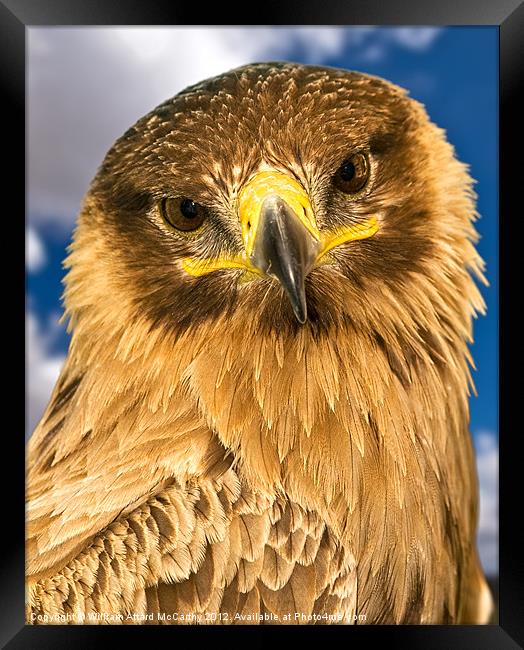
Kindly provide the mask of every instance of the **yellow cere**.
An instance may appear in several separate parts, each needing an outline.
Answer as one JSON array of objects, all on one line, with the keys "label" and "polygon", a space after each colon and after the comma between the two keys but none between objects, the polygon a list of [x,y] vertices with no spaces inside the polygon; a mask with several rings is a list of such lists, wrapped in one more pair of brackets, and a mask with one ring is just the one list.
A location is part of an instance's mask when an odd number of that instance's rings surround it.
[{"label": "yellow cere", "polygon": [[307,193],[301,184],[291,176],[275,170],[260,171],[241,189],[238,199],[238,208],[245,248],[248,260],[252,253],[262,205],[265,199],[271,195],[277,195],[286,202],[313,237],[320,241],[320,235]]}]

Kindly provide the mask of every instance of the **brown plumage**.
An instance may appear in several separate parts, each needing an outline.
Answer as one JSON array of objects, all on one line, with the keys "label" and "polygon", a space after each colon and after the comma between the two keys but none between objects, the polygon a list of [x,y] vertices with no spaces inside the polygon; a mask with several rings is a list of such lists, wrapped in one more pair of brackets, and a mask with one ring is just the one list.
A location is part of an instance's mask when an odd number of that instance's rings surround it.
[{"label": "brown plumage", "polygon": [[[477,484],[468,420],[469,352],[474,314],[484,305],[470,273],[482,278],[482,262],[475,249],[475,204],[471,179],[440,129],[430,122],[423,107],[387,81],[354,72],[290,64],[261,64],[243,67],[187,89],[140,120],[109,151],[84,201],[67,264],[65,303],[72,333],[69,355],[45,413],[29,444],[27,471],[27,548],[28,622],[71,622],[99,614],[92,622],[153,623],[460,623],[487,622],[490,598],[476,552]],[[304,275],[305,299],[268,273],[229,267],[194,275],[181,262],[238,258],[246,242],[239,219],[239,195],[262,170],[275,170],[299,183],[322,239],[374,217],[378,231],[336,245]],[[161,216],[164,197],[187,197],[206,209],[204,224],[192,233],[173,229]],[[359,151],[369,163],[366,185],[354,192],[341,191],[334,180],[345,161]],[[319,243],[295,221],[298,240]]]}]

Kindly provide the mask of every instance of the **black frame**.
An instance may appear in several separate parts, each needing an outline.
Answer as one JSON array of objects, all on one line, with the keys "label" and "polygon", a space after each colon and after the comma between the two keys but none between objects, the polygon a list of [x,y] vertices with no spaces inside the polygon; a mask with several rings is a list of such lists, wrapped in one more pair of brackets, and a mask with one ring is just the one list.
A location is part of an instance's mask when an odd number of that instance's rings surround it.
[{"label": "black frame", "polygon": [[[500,568],[499,625],[479,626],[388,626],[322,627],[322,640],[344,630],[345,642],[381,641],[406,648],[510,649],[524,647],[523,536],[511,527],[512,518],[520,518],[519,487],[521,457],[517,450],[522,414],[510,411],[519,405],[518,382],[508,380],[523,367],[518,362],[518,343],[521,339],[518,317],[511,318],[509,311],[513,304],[511,282],[518,274],[515,262],[522,258],[514,227],[522,221],[522,208],[517,208],[516,169],[523,167],[511,153],[520,153],[521,109],[516,97],[524,61],[521,44],[524,33],[524,5],[521,0],[407,0],[391,2],[384,0],[351,0],[340,6],[327,0],[321,2],[303,1],[299,10],[284,6],[276,0],[266,0],[254,22],[268,24],[425,25],[491,25],[499,27],[500,82],[499,135],[500,295],[500,382],[499,398],[500,418]],[[197,10],[192,17],[187,7],[164,0],[148,3],[137,0],[106,0],[102,3],[85,0],[0,0],[0,81],[5,98],[2,104],[3,138],[11,134],[13,145],[9,150],[9,164],[4,171],[4,190],[13,200],[12,215],[17,215],[16,223],[24,223],[19,215],[22,197],[25,193],[25,162],[19,134],[25,131],[23,106],[25,95],[25,27],[52,25],[144,25],[199,24],[204,16]],[[121,641],[142,642],[147,634],[172,634],[161,626],[154,626],[154,631],[146,632],[143,626],[51,626],[25,626],[24,621],[24,510],[21,502],[24,492],[25,458],[22,435],[4,428],[3,446],[10,442],[20,484],[8,479],[5,471],[0,473],[4,481],[1,517],[4,541],[10,541],[0,560],[0,582],[2,593],[0,609],[0,647],[19,648],[69,648],[75,641],[80,648],[101,647],[116,633]],[[177,627],[175,642],[210,632],[217,641],[229,628]],[[218,18],[217,24],[226,22],[225,7],[217,5],[204,11],[205,19]],[[267,645],[270,626],[258,628],[253,640],[257,646]],[[279,627],[278,636],[303,633],[305,628]],[[239,639],[245,640],[251,625],[234,629]],[[308,626],[308,640],[313,642],[318,628]],[[22,293],[16,284],[13,305],[22,300]],[[21,247],[24,234],[22,225],[19,230]],[[4,467],[12,451],[6,449]],[[233,23],[244,17],[235,12]],[[510,423],[517,429],[512,437]],[[516,292],[523,295],[517,281]]]}]

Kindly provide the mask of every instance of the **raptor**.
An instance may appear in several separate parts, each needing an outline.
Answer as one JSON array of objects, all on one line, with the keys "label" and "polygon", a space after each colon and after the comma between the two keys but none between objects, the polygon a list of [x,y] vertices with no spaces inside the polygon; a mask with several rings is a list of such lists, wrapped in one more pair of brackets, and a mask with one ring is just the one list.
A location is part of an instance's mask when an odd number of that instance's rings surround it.
[{"label": "raptor", "polygon": [[27,467],[27,622],[218,623],[483,623],[490,617],[490,597],[475,548],[478,495],[468,411],[473,316],[484,307],[474,276],[482,280],[483,263],[475,249],[475,196],[466,166],[458,161],[442,130],[430,121],[423,106],[389,82],[357,72],[285,63],[247,65],[186,89],[138,121],[110,148],[84,200],[67,263],[65,309],[72,335],[68,356],[47,408],[29,443]]}]

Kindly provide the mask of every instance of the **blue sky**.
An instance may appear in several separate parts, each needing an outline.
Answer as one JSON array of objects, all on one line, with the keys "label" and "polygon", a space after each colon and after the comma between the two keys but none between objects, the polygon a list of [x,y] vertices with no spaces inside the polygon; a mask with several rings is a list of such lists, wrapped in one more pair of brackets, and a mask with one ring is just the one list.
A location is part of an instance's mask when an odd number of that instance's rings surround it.
[{"label": "blue sky", "polygon": [[424,103],[432,120],[445,129],[460,159],[470,165],[471,174],[477,180],[480,243],[478,247],[485,261],[489,287],[482,290],[489,311],[475,322],[475,343],[472,348],[477,370],[474,375],[479,397],[471,399],[471,429],[476,440],[482,495],[480,544],[485,566],[496,572],[498,437],[497,393],[498,287],[497,264],[498,215],[497,211],[498,29],[493,27],[405,28],[339,28],[189,29],[29,28],[28,127],[29,160],[28,169],[27,305],[28,433],[33,428],[46,403],[68,346],[68,336],[56,320],[61,311],[61,265],[83,193],[108,147],[140,116],[188,84],[254,60],[288,60],[337,66],[379,75],[409,90],[411,96]]}]

